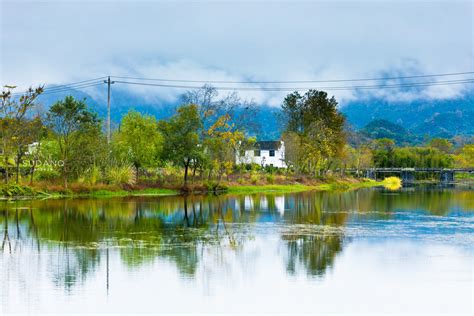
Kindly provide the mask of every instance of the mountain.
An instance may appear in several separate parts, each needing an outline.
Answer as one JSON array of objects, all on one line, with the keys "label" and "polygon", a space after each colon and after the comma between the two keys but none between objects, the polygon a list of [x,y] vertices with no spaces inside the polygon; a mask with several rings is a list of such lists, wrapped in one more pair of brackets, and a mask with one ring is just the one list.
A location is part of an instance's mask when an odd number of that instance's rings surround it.
[{"label": "mountain", "polygon": [[403,101],[389,102],[385,100],[374,98],[363,99],[349,102],[340,109],[346,116],[349,122],[359,129],[367,125],[370,121],[377,120],[385,120],[402,126],[411,133],[422,136],[427,135],[431,137],[452,137],[455,135],[474,135],[474,94],[472,91],[463,96],[455,99],[447,100],[425,100]]},{"label": "mountain", "polygon": [[366,137],[372,139],[388,138],[392,139],[399,145],[414,144],[417,140],[415,136],[408,132],[405,128],[398,124],[393,123],[389,121],[381,119],[377,119],[370,122],[362,129],[360,131],[361,134]]},{"label": "mountain", "polygon": [[[346,117],[348,121],[355,129],[378,138],[384,135],[395,137],[397,141],[404,142],[409,139],[415,142],[425,136],[450,138],[456,135],[465,135],[470,136],[474,135],[474,90],[456,99],[446,100],[423,100],[390,102],[381,98],[364,98],[343,104],[340,110]],[[118,124],[123,115],[131,109],[154,116],[160,119],[170,117],[180,102],[168,102],[152,100],[140,95],[135,94],[123,89],[114,89],[111,98],[111,115],[113,126]],[[264,105],[259,105],[259,109],[255,114],[255,119],[261,126],[260,130],[255,134],[259,139],[270,140],[280,138],[282,128],[278,118],[280,109]],[[106,98],[95,98],[85,92],[77,90],[71,90],[54,94],[47,94],[40,96],[39,101],[47,108],[58,100],[62,99],[67,95],[72,95],[76,98],[85,99],[89,107],[95,111],[102,117],[106,117]]]}]

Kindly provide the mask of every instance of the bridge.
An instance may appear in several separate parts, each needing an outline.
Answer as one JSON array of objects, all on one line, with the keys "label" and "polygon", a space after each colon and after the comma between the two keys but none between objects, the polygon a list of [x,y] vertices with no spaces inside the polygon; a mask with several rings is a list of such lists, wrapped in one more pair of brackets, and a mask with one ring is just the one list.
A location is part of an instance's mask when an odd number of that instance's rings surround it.
[{"label": "bridge", "polygon": [[399,174],[401,179],[402,179],[403,183],[415,183],[415,173],[426,173],[439,174],[439,178],[440,182],[445,183],[450,183],[454,182],[455,178],[455,173],[474,173],[474,167],[472,168],[408,168],[372,168],[361,170],[365,172],[366,177],[372,179],[377,180],[378,176],[383,177],[382,174]]}]

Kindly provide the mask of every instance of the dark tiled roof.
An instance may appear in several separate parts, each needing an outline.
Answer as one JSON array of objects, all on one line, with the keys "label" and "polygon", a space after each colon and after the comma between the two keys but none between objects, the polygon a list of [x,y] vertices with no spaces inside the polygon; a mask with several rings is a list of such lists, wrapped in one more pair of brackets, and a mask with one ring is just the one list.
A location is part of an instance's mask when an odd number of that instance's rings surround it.
[{"label": "dark tiled roof", "polygon": [[281,142],[279,141],[257,141],[255,145],[256,148],[262,150],[277,150],[280,148],[281,144]]}]

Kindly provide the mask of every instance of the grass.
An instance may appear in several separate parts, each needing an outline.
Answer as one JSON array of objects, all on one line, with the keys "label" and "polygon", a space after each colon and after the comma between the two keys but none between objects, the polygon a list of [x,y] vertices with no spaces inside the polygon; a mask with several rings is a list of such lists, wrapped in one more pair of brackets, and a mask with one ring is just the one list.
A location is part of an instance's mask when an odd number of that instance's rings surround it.
[{"label": "grass", "polygon": [[284,185],[276,185],[261,185],[239,186],[232,186],[227,188],[226,192],[231,193],[255,193],[276,192],[301,192],[306,191],[313,190],[317,189],[317,186],[313,186],[300,184]]},{"label": "grass", "polygon": [[92,192],[86,196],[97,197],[104,197],[127,196],[151,196],[172,195],[176,195],[180,193],[175,190],[170,189],[158,188],[146,188],[148,189],[132,190],[129,191],[125,190],[112,191],[108,190],[100,190]]},{"label": "grass", "polygon": [[379,182],[372,180],[364,180],[360,182],[340,182],[328,183],[313,185],[296,184],[284,185],[262,185],[240,186],[232,186],[228,188],[226,192],[231,193],[237,194],[254,193],[270,193],[268,192],[285,193],[299,192],[310,191],[342,191],[354,189],[379,186],[384,185],[384,182]]},{"label": "grass", "polygon": [[455,179],[458,180],[474,180],[474,173],[456,173],[455,175]]},{"label": "grass", "polygon": [[9,185],[0,187],[0,195],[4,198],[63,198],[86,197],[113,197],[136,196],[152,196],[175,195],[180,194],[180,192],[176,190],[161,188],[150,188],[126,190],[120,189],[116,190],[100,189],[81,190],[78,193],[71,190],[62,190],[58,191],[44,190],[41,191],[35,188],[32,188],[28,186],[14,185]]},{"label": "grass", "polygon": [[[26,186],[9,185],[0,190],[0,194],[5,198],[60,198],[91,197],[95,198],[106,197],[149,196],[178,195],[182,193],[178,190],[162,188],[135,188],[125,189],[115,186],[101,186],[91,187],[72,185],[72,189],[65,190],[61,187],[51,187],[44,189],[40,187],[33,188]],[[222,192],[236,194],[263,193],[289,193],[309,191],[344,191],[379,186],[384,186],[389,189],[396,190],[401,186],[400,178],[390,177],[380,182],[368,179],[359,180],[351,179],[333,179],[328,183],[324,183],[300,184],[302,183],[288,184],[234,185],[227,188]],[[206,193],[205,190],[200,193]]]}]

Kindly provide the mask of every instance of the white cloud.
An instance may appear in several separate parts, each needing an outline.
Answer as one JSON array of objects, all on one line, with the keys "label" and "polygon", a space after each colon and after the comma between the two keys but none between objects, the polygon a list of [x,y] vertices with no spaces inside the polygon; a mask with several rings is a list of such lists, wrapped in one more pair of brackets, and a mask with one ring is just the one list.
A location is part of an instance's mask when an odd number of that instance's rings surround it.
[{"label": "white cloud", "polygon": [[[472,71],[474,58],[473,21],[473,1],[268,1],[250,2],[194,1],[190,2],[142,1],[69,1],[1,1],[1,83],[12,83],[24,87],[36,83],[67,83],[111,74],[130,76],[183,79],[240,81],[245,80],[297,80],[374,77],[386,74],[406,73],[410,74]],[[411,98],[443,98],[457,96],[465,87],[452,85],[431,87],[413,92],[390,90],[371,90],[371,95],[378,95],[388,99]],[[146,99],[174,100],[182,91],[175,89],[132,87]],[[260,103],[279,104],[286,93],[253,91],[239,93]],[[349,91],[333,91],[337,98],[343,101],[359,97],[359,94]]]}]

